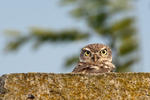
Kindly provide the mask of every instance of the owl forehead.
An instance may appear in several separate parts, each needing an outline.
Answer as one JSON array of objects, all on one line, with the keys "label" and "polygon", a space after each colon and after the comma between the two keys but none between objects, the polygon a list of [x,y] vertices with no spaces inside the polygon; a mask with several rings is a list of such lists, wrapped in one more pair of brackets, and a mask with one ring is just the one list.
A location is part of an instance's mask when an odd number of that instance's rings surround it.
[{"label": "owl forehead", "polygon": [[85,50],[83,49],[88,50],[89,50],[93,52],[97,52],[103,49],[108,48],[106,49],[110,50],[108,46],[101,44],[90,44],[86,46],[82,49]]}]

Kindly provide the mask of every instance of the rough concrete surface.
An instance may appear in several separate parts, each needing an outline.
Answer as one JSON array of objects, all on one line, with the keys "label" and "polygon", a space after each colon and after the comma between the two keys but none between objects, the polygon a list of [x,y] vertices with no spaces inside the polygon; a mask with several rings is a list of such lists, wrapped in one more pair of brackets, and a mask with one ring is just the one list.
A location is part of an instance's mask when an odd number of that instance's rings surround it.
[{"label": "rough concrete surface", "polygon": [[150,100],[150,73],[114,73],[92,74],[70,74],[72,73],[64,74],[42,73],[20,73],[16,74],[7,74],[0,77],[0,100]]}]

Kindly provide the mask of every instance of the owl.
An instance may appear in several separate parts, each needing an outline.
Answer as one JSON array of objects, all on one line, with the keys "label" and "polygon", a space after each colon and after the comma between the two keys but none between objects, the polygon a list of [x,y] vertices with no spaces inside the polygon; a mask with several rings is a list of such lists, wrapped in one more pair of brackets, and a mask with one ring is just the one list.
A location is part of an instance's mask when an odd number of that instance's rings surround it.
[{"label": "owl", "polygon": [[81,49],[80,57],[79,61],[77,65],[73,70],[72,72],[75,73],[81,72],[82,73],[99,73],[110,72],[114,71],[115,67],[113,63],[112,62],[112,54],[111,49],[107,46],[103,44],[90,44],[86,46]]}]

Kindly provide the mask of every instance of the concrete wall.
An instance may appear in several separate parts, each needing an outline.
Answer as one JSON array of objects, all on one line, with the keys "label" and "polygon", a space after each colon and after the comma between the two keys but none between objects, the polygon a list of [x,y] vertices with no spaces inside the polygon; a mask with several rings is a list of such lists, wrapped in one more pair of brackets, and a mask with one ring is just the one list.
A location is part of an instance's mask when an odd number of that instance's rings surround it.
[{"label": "concrete wall", "polygon": [[92,74],[64,74],[42,73],[22,73],[20,74],[7,74],[0,77],[0,100],[126,100],[124,99],[133,100],[150,100],[150,73],[114,73]]}]

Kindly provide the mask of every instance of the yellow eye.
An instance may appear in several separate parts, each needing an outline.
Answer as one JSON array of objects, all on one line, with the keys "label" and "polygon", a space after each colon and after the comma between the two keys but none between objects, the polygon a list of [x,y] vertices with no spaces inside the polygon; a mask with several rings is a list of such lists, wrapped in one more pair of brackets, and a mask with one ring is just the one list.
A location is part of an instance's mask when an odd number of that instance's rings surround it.
[{"label": "yellow eye", "polygon": [[107,49],[102,50],[100,51],[101,55],[107,55]]},{"label": "yellow eye", "polygon": [[90,51],[85,51],[84,54],[86,56],[90,56]]}]

